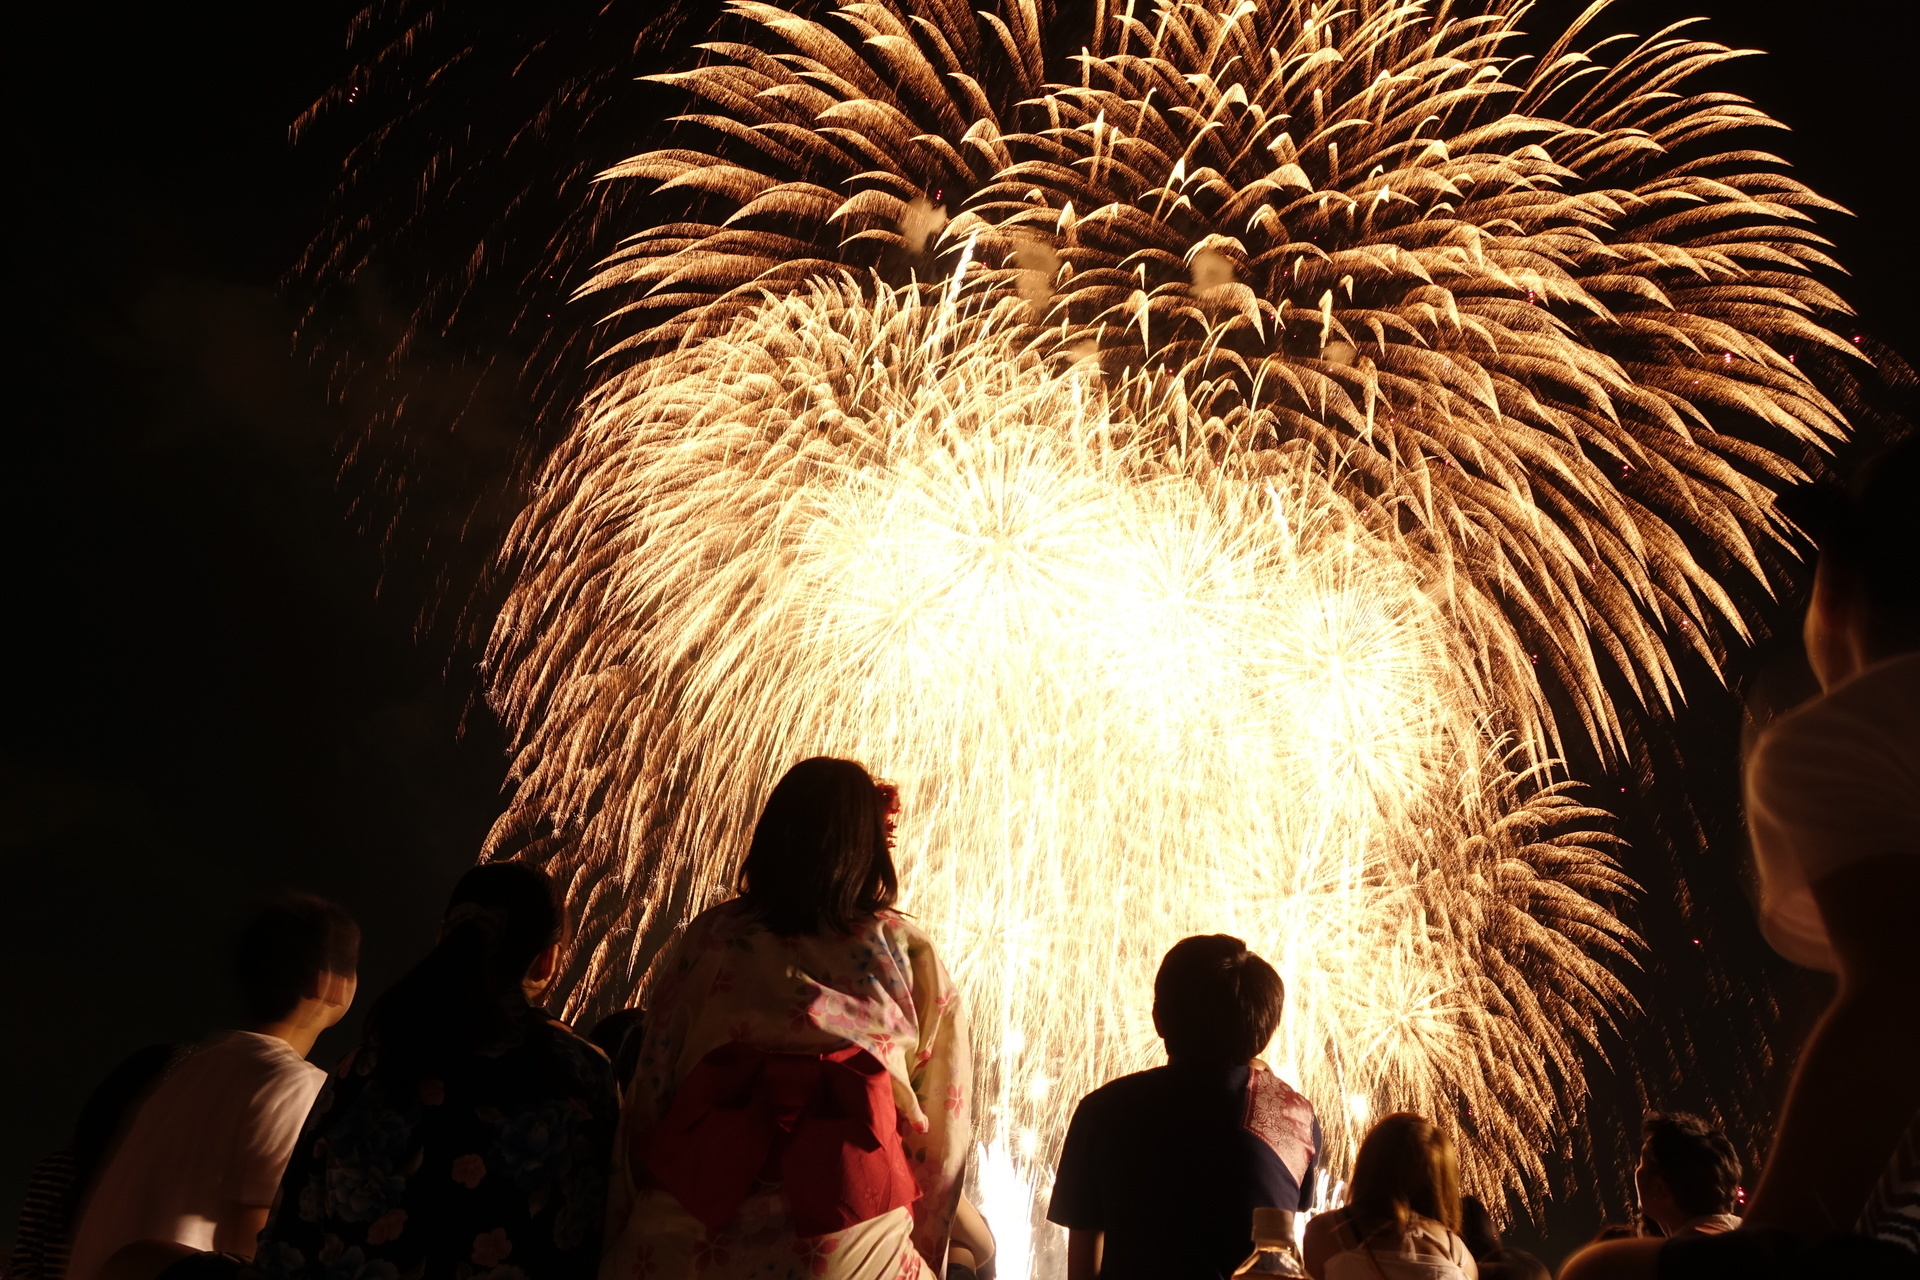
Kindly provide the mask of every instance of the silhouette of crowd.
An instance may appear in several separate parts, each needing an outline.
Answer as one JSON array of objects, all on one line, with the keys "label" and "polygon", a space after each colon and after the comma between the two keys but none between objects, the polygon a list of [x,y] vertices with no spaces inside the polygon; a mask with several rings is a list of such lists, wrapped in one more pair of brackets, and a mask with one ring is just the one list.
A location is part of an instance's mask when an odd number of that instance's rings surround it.
[{"label": "silhouette of crowd", "polygon": [[[978,1280],[996,1273],[995,1236],[964,1190],[977,1147],[967,1005],[934,944],[941,924],[902,915],[892,845],[901,796],[855,761],[818,757],[794,764],[766,797],[730,899],[691,918],[653,967],[644,1007],[614,1012],[584,1036],[545,1009],[571,941],[562,892],[546,871],[519,861],[483,863],[459,878],[432,949],[372,1004],[361,1042],[327,1073],[306,1058],[356,999],[359,930],[338,906],[304,895],[264,903],[243,932],[234,968],[248,1024],[195,1045],[143,1047],[114,1069],[81,1110],[69,1143],[36,1166],[6,1271],[7,1280],[144,1280],[255,1276],[271,1280],[933,1280]],[[1607,1232],[1564,1262],[1562,1280],[1912,1276],[1920,1272],[1920,982],[1912,940],[1920,907],[1920,456],[1910,440],[1882,457],[1849,501],[1805,513],[1820,554],[1804,637],[1823,694],[1767,726],[1745,767],[1763,932],[1787,958],[1837,975],[1837,993],[1806,1043],[1751,1194],[1732,1143],[1700,1116],[1649,1113],[1634,1179],[1642,1221]],[[1203,934],[1167,951],[1149,997],[1166,1064],[1110,1081],[1079,1100],[1060,1152],[1045,1216],[1065,1230],[1066,1280],[1220,1280],[1239,1275],[1306,1275],[1318,1280],[1534,1280],[1549,1269],[1501,1241],[1490,1207],[1461,1194],[1456,1143],[1472,1141],[1465,1117],[1388,1113],[1367,1131],[1350,1169],[1328,1170],[1316,1105],[1261,1060],[1285,1013],[1282,977],[1235,937]],[[1341,1204],[1315,1202],[1327,1185],[1345,1185]]]}]

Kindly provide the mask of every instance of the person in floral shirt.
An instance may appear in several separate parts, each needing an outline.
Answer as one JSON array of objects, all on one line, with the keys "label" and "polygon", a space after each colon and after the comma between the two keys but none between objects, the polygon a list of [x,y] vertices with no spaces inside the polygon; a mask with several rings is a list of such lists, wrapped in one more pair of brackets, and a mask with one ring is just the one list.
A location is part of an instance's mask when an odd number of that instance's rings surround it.
[{"label": "person in floral shirt", "polygon": [[603,1280],[816,1280],[931,1280],[943,1264],[970,1143],[970,1049],[957,991],[924,931],[891,908],[898,889],[889,847],[893,795],[856,763],[821,757],[796,764],[773,790],[756,828],[742,873],[742,896],[699,915],[658,968],[637,1068],[628,1085],[616,1149]]},{"label": "person in floral shirt", "polygon": [[340,1062],[315,1104],[284,1176],[277,1205],[260,1242],[254,1266],[268,1280],[564,1280],[595,1275],[601,1250],[608,1163],[619,1106],[606,1055],[534,1004],[555,973],[564,919],[552,882],[543,872],[520,863],[497,863],[474,868],[456,885],[442,935],[433,952],[383,997],[371,1016],[366,1042]]}]

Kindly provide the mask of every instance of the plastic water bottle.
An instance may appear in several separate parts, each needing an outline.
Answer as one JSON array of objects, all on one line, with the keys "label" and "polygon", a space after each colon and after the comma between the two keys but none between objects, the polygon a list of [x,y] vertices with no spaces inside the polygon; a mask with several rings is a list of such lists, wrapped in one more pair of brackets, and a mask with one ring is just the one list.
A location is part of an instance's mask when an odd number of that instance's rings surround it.
[{"label": "plastic water bottle", "polygon": [[1252,1233],[1255,1246],[1254,1252],[1233,1273],[1236,1280],[1242,1277],[1305,1277],[1306,1273],[1296,1250],[1292,1230],[1292,1214],[1283,1209],[1258,1208],[1253,1211]]}]

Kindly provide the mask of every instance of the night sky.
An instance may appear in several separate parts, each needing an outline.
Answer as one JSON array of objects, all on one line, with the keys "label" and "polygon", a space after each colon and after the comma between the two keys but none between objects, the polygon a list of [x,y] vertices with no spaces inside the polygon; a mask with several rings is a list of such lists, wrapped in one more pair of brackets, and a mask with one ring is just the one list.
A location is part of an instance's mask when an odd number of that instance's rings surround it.
[{"label": "night sky", "polygon": [[[280,283],[321,222],[339,151],[287,143],[289,122],[349,68],[343,40],[352,4],[218,4],[36,7],[9,14],[9,438],[5,454],[6,688],[0,723],[0,966],[6,995],[0,1009],[0,1241],[7,1241],[30,1164],[62,1141],[80,1102],[109,1066],[140,1044],[192,1038],[231,1019],[225,953],[245,900],[274,887],[301,887],[341,900],[365,928],[361,1008],[430,941],[443,896],[497,813],[505,768],[500,737],[475,695],[471,653],[422,623],[421,569],[368,536],[336,445],[353,424],[288,339],[300,301]],[[1768,954],[1746,912],[1737,790],[1739,700],[1696,678],[1693,703],[1617,776],[1575,768],[1621,816],[1628,869],[1646,885],[1647,970],[1634,981],[1647,1012],[1607,1045],[1617,1072],[1598,1065],[1590,1159],[1576,1160],[1546,1227],[1556,1256],[1625,1204],[1617,1163],[1643,1098],[1722,1114],[1752,1156],[1824,986]],[[1813,187],[1859,215],[1827,218],[1865,339],[1920,359],[1913,215],[1919,102],[1900,3],[1814,5],[1744,0],[1626,0],[1600,26],[1641,32],[1708,10],[1712,38],[1773,53],[1719,70],[1706,83],[1746,93],[1794,130],[1769,141]],[[1736,688],[1793,666],[1790,638],[1729,663]],[[458,474],[497,472],[497,440],[474,442]],[[357,1017],[322,1040],[315,1059],[329,1064],[357,1035]],[[1527,25],[1541,31],[1578,6],[1553,0]],[[1791,607],[1760,618],[1766,631],[1791,633]]]}]

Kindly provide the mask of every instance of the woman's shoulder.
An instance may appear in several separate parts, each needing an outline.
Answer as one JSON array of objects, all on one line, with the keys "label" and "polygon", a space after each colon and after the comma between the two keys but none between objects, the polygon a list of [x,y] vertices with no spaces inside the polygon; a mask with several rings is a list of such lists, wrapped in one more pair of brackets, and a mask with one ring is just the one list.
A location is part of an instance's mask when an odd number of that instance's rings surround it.
[{"label": "woman's shoulder", "polygon": [[529,1042],[543,1045],[547,1052],[564,1058],[586,1062],[604,1062],[607,1055],[570,1024],[539,1007],[529,1006],[527,1024],[527,1037]]},{"label": "woman's shoulder", "polygon": [[912,971],[944,974],[945,970],[933,938],[918,922],[896,910],[884,909],[875,913],[865,925],[902,964],[903,968]]},{"label": "woman's shoulder", "polygon": [[1441,1258],[1459,1265],[1470,1263],[1472,1256],[1462,1237],[1440,1221],[1416,1214],[1409,1225],[1409,1242],[1417,1253]]},{"label": "woman's shoulder", "polygon": [[705,949],[730,939],[764,931],[764,926],[744,899],[735,897],[706,908],[689,921],[681,935],[680,944],[682,948]]},{"label": "woman's shoulder", "polygon": [[1351,1209],[1344,1206],[1314,1214],[1306,1223],[1303,1234],[1304,1238],[1322,1243],[1331,1248],[1354,1248],[1358,1242],[1353,1227],[1353,1214]]},{"label": "woman's shoulder", "polygon": [[910,917],[896,910],[889,908],[875,912],[871,918],[871,927],[884,935],[913,947],[932,950],[933,942],[926,930]]}]

